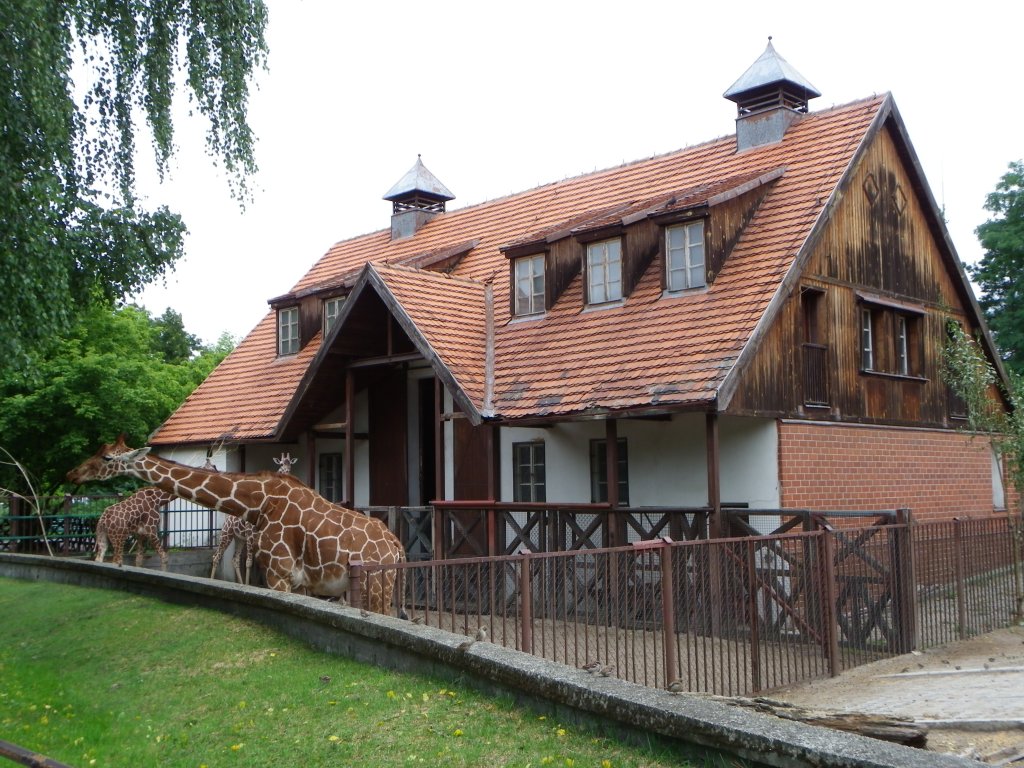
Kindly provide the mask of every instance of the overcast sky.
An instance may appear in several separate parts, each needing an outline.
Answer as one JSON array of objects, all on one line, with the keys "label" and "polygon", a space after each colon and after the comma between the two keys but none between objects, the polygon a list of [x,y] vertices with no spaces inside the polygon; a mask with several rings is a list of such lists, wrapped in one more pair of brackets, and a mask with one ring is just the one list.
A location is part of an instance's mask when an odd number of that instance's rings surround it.
[{"label": "overcast sky", "polygon": [[243,338],[266,313],[268,299],[286,292],[334,242],[390,226],[390,204],[380,198],[422,154],[423,162],[456,196],[449,210],[734,133],[735,106],[721,95],[764,50],[769,34],[777,51],[824,95],[810,103],[813,111],[888,91],[893,95],[962,261],[973,262],[982,256],[973,229],[988,218],[982,204],[1011,161],[1024,157],[1024,106],[1019,49],[1024,3],[981,0],[962,5],[886,2],[614,2],[390,2],[342,3],[331,0],[269,0],[269,71],[257,74],[249,121],[258,137],[254,200],[242,211],[230,197],[223,177],[203,153],[203,122],[180,119],[171,177],[159,185],[151,172],[139,172],[141,190],[150,205],[165,204],[182,214],[190,230],[185,257],[164,285],[153,286],[134,299],[156,315],[169,306],[181,313],[187,330],[212,343],[223,331]]}]

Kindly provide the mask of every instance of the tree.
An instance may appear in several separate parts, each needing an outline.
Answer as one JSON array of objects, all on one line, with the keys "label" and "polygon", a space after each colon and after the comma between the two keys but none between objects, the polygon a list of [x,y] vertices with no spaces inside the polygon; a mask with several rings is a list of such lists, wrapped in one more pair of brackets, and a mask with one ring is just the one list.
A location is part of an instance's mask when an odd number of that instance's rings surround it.
[{"label": "tree", "polygon": [[[51,495],[64,487],[64,474],[102,443],[124,430],[136,444],[142,444],[234,346],[230,337],[224,335],[215,347],[201,349],[197,356],[169,362],[165,359],[162,318],[152,319],[145,310],[130,305],[114,311],[96,305],[83,314],[71,333],[53,346],[48,356],[36,358],[37,379],[31,382],[13,372],[0,377],[0,444],[27,469],[40,495]],[[20,489],[21,480],[11,467],[0,465],[0,487]]]},{"label": "tree", "polygon": [[1005,362],[1009,368],[1019,374],[1024,374],[1024,282],[1019,278],[1024,272],[1024,161],[1010,163],[1008,171],[997,184],[995,191],[987,196],[985,207],[994,217],[975,229],[985,253],[977,265],[967,267],[970,274],[982,293],[979,301]]},{"label": "tree", "polygon": [[263,0],[201,3],[170,0],[20,0],[0,4],[0,297],[0,357],[7,369],[27,366],[30,354],[71,326],[76,316],[98,301],[109,306],[166,273],[182,254],[184,227],[180,217],[163,207],[145,211],[135,197],[136,119],[143,119],[148,128],[158,170],[162,177],[174,152],[172,105],[180,69],[193,107],[209,121],[207,148],[212,157],[226,169],[232,193],[244,202],[247,176],[255,172],[254,140],[246,119],[250,78],[266,61],[265,31],[267,12]]},{"label": "tree", "polygon": [[184,362],[192,358],[193,354],[201,348],[201,340],[196,336],[185,331],[183,320],[180,314],[171,308],[167,308],[162,316],[154,321],[157,345],[162,352],[165,362],[172,363]]}]

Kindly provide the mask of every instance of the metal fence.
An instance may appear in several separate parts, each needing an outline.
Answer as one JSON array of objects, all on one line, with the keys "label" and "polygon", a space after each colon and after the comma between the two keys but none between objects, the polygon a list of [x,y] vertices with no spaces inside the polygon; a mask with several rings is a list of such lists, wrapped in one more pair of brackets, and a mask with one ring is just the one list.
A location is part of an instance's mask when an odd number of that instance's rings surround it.
[{"label": "metal fence", "polygon": [[1019,546],[1014,520],[1000,517],[927,523],[900,524],[727,539],[687,541],[649,540],[622,547],[491,557],[474,557],[357,568],[353,600],[359,602],[359,579],[376,570],[397,570],[396,606],[418,622],[472,636],[482,626],[493,642],[577,667],[592,663],[613,667],[615,676],[652,687],[680,679],[689,690],[725,695],[750,694],[827,675],[886,656],[935,645],[1013,623],[1021,600]]},{"label": "metal fence", "polygon": [[[67,496],[39,497],[31,504],[17,497],[0,497],[0,551],[31,553],[52,553],[63,555],[91,554],[96,548],[95,530],[98,520],[104,510],[125,497],[116,495],[96,496]],[[165,546],[179,548],[212,547],[218,544],[221,524],[214,511],[181,499],[174,499],[161,513],[160,535]]]}]

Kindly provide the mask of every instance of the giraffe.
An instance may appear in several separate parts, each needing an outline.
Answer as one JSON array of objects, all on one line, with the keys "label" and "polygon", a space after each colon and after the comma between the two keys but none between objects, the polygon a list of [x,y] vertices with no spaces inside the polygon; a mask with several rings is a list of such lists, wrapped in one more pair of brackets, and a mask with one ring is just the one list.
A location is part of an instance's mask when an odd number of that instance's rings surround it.
[{"label": "giraffe", "polygon": [[[341,597],[349,587],[349,563],[395,564],[405,561],[405,551],[396,536],[379,520],[329,502],[293,476],[280,473],[224,473],[183,465],[151,454],[148,447],[133,449],[125,444],[123,434],[112,444],[107,444],[67,475],[69,482],[80,483],[126,475],[140,478],[180,497],[253,522],[259,531],[258,557],[270,588],[286,592],[294,591],[327,597]],[[364,586],[369,609],[379,613],[387,612],[394,591],[395,571],[369,573]]]},{"label": "giraffe", "polygon": [[[234,541],[235,547],[232,559],[236,581],[242,584],[241,557],[244,548],[245,553],[245,567],[244,584],[250,584],[252,563],[257,546],[257,532],[254,526],[241,517],[229,516],[223,522],[219,546],[213,557],[210,578],[215,578],[216,570],[228,546]],[[275,457],[273,461],[278,465],[278,472],[282,474],[290,474],[293,466],[299,460],[291,458],[290,453],[282,453],[280,459]],[[208,455],[203,469],[217,471],[217,467]]]},{"label": "giraffe", "polygon": [[[218,548],[213,557],[210,578],[215,578],[217,568],[228,546],[234,541],[235,545],[232,560],[236,581],[247,585],[251,583],[251,577],[252,565],[257,545],[257,531],[253,525],[240,517],[234,516],[227,516],[222,525],[220,540]],[[208,455],[206,461],[202,468],[216,472],[217,468]],[[245,553],[245,562],[244,581],[241,568],[241,562],[243,549]]]},{"label": "giraffe", "polygon": [[135,567],[141,567],[144,559],[145,541],[149,541],[160,557],[162,570],[167,571],[168,557],[158,536],[160,518],[159,510],[176,496],[157,487],[149,486],[137,491],[130,496],[108,507],[101,515],[96,527],[96,562],[102,562],[109,542],[113,547],[113,563],[118,566],[123,565],[123,549],[127,537],[135,535],[138,548],[135,561]]}]

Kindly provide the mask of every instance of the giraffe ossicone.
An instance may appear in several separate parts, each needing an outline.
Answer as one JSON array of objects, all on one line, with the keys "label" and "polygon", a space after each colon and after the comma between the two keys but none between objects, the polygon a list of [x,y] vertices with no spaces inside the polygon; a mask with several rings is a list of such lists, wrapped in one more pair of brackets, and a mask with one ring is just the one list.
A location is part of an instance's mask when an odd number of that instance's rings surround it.
[{"label": "giraffe ossicone", "polygon": [[138,549],[135,560],[136,567],[141,567],[144,559],[145,542],[149,542],[159,555],[162,570],[167,571],[168,556],[159,537],[160,509],[176,496],[157,487],[149,486],[139,490],[130,496],[108,507],[101,515],[97,523],[96,534],[96,562],[103,562],[108,544],[113,546],[113,563],[118,566],[123,565],[123,552],[126,539],[134,535]]},{"label": "giraffe ossicone", "polygon": [[[124,475],[140,478],[176,496],[254,523],[258,531],[258,559],[271,589],[288,592],[294,591],[329,597],[341,597],[349,588],[349,562],[360,561],[365,564],[393,564],[405,561],[405,552],[399,540],[380,520],[331,503],[295,477],[279,472],[243,473],[223,473],[185,465],[150,454],[149,447],[133,449],[125,445],[123,434],[114,443],[104,445],[91,457],[66,475],[70,483],[81,483]],[[368,573],[363,588],[371,611],[386,613],[394,595],[395,571]]]}]

